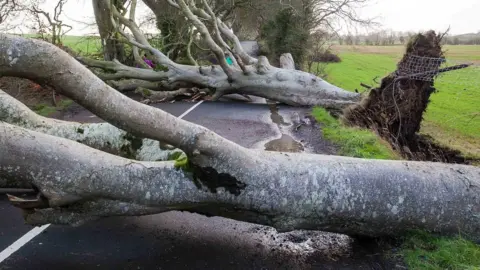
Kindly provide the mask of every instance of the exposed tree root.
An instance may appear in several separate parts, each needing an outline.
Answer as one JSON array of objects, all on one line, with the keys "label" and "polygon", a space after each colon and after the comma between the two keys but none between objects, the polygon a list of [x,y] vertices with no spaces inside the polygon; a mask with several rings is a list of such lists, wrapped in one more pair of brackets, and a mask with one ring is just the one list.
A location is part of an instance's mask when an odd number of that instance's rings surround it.
[{"label": "exposed tree root", "polygon": [[381,84],[378,88],[373,88],[365,98],[358,103],[344,109],[342,120],[351,125],[374,129],[405,157],[412,160],[419,160],[461,163],[466,163],[466,159],[457,152],[443,147],[437,146],[423,136],[418,135],[423,117],[429,103],[430,95],[435,92],[433,81],[439,71],[444,57],[440,43],[442,38],[432,31],[414,36],[407,46],[405,55],[397,65],[397,70],[382,79]]}]

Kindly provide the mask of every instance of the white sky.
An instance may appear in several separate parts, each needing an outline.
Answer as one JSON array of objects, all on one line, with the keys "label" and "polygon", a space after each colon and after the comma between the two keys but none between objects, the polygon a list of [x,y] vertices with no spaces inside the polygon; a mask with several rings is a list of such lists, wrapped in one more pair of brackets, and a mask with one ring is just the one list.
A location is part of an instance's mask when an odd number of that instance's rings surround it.
[{"label": "white sky", "polygon": [[480,0],[383,0],[372,0],[368,8],[364,8],[361,13],[370,16],[381,16],[380,21],[385,28],[389,28],[396,31],[413,31],[432,30],[445,31],[450,25],[450,34],[475,33],[480,32]]},{"label": "white sky", "polygon": [[[445,31],[450,25],[450,34],[475,33],[480,31],[480,0],[457,0],[453,1],[441,0],[371,0],[368,6],[358,11],[359,14],[370,17],[378,17],[378,21],[382,24],[382,28],[391,29],[397,31],[420,31],[432,29],[439,31]],[[64,14],[68,19],[63,20],[75,28],[68,34],[75,35],[79,35],[96,33],[95,28],[89,28],[85,29],[85,26],[72,20],[90,23],[94,21],[92,5],[91,0],[71,0],[65,5]],[[57,1],[55,0],[46,0],[46,5],[51,7],[45,9],[53,13],[53,7]],[[142,5],[138,7],[137,20],[146,11],[146,7]],[[347,27],[342,30],[346,31]]]}]

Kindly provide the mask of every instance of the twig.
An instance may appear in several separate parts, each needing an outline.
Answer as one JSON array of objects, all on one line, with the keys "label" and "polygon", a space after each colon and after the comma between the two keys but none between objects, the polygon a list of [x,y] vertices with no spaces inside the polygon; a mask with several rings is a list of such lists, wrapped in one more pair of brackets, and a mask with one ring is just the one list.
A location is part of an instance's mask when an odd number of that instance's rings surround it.
[{"label": "twig", "polygon": [[57,107],[58,106],[56,100],[55,94],[55,90],[52,90],[52,96],[53,100],[52,98],[54,106]]},{"label": "twig", "polygon": [[370,89],[373,87],[368,85],[367,85],[363,83],[360,83],[361,86],[366,88]]}]

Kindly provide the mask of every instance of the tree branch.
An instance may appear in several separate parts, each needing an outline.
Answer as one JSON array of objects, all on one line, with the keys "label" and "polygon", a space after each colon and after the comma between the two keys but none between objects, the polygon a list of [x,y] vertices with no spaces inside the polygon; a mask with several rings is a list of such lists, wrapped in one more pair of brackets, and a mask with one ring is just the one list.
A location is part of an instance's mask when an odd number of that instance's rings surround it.
[{"label": "tree branch", "polygon": [[195,16],[187,5],[184,0],[178,0],[177,2],[180,9],[184,14],[192,23],[197,29],[203,37],[208,46],[215,55],[221,66],[227,76],[228,80],[231,81],[233,77],[233,71],[226,61],[226,58],[224,52],[220,46],[214,41],[205,25]]},{"label": "tree branch", "polygon": [[[247,65],[256,64],[257,60],[249,55],[244,51],[238,38],[228,27],[227,25],[218,18],[217,19],[217,24],[221,33],[230,40],[234,44],[234,48],[235,54],[239,55],[242,61],[239,65]],[[196,7],[196,6],[192,6],[188,9],[200,18],[211,21],[213,24],[214,19],[206,12],[202,9]],[[173,1],[167,0],[169,4],[176,8],[181,9],[179,5]],[[154,6],[158,2],[147,1],[150,6]]]},{"label": "tree branch", "polygon": [[[55,212],[46,220],[36,217],[36,222],[61,222],[62,213],[70,212],[69,208],[59,212],[59,206],[72,206],[75,210],[80,202],[109,200],[144,206],[138,209],[119,213],[117,203],[102,210],[104,216],[142,213],[169,210],[182,210],[220,216],[274,227],[281,231],[300,229],[321,230],[358,235],[378,236],[402,234],[411,229],[425,229],[446,234],[457,234],[459,229],[469,237],[480,239],[480,226],[478,220],[479,209],[471,209],[480,199],[480,168],[458,165],[422,162],[371,160],[303,154],[290,154],[249,150],[249,156],[242,155],[240,160],[230,160],[222,164],[213,156],[215,166],[208,176],[203,174],[207,168],[194,165],[191,170],[177,169],[174,162],[138,162],[107,154],[72,141],[0,123],[0,150],[4,155],[0,156],[0,177],[16,181],[31,182],[47,199],[46,210],[39,210],[42,218],[48,210]],[[220,179],[233,181],[226,185],[213,181],[211,173],[216,172],[230,175]],[[98,215],[93,208],[93,213],[84,210],[84,216]],[[438,197],[431,193],[432,189],[443,196]],[[224,165],[234,162],[228,169]],[[41,173],[45,171],[57,173]]]},{"label": "tree branch", "polygon": [[0,90],[0,121],[15,125],[32,130],[82,143],[90,147],[123,157],[143,161],[162,161],[169,160],[172,155],[180,153],[181,151],[165,143],[148,139],[143,139],[125,131],[119,129],[108,123],[95,123],[91,124],[63,121],[40,116],[32,111],[25,105],[4,92]]},{"label": "tree branch", "polygon": [[[158,63],[169,66],[177,65],[161,52],[151,46],[147,39],[143,34],[134,21],[132,21],[126,18],[114,7],[112,7],[112,12],[113,16],[119,20],[123,25],[127,26],[132,33],[135,38],[136,42],[130,39],[129,42],[140,48],[147,50],[154,55]],[[119,30],[121,28],[116,28]]]},{"label": "tree branch", "polygon": [[[93,149],[76,142],[6,124],[0,123],[0,158],[0,179],[30,183],[37,188],[46,199],[50,208],[73,205],[82,201],[111,200],[153,207],[169,207],[272,226],[282,231],[301,229],[319,230],[373,236],[400,234],[412,229],[422,229],[448,234],[457,234],[459,229],[473,238],[480,238],[480,208],[474,207],[480,200],[480,168],[464,165],[406,161],[372,160],[326,155],[272,152],[246,149],[201,126],[177,118],[161,110],[136,102],[108,86],[66,53],[46,42],[1,34],[0,42],[0,75],[20,76],[50,85],[60,92],[115,126],[141,138],[163,141],[182,149],[187,156],[172,162],[143,162],[122,158]],[[257,73],[269,74],[271,66],[260,57]]]}]

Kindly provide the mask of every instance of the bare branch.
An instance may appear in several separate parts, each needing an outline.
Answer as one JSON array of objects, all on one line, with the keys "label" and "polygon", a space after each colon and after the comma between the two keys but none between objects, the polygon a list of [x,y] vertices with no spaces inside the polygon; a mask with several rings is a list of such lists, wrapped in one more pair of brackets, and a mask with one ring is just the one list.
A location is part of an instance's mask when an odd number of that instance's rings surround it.
[{"label": "bare branch", "polygon": [[198,66],[198,64],[196,60],[194,58],[191,53],[191,46],[193,42],[194,38],[195,31],[193,30],[191,30],[190,33],[189,40],[187,44],[187,56],[190,61],[194,66]]},{"label": "bare branch", "polygon": [[1,24],[5,23],[10,16],[14,16],[19,11],[23,10],[23,7],[15,0],[4,0],[0,5],[0,24]]},{"label": "bare branch", "polygon": [[80,57],[75,58],[80,62],[87,66],[91,67],[100,68],[108,71],[112,71],[116,73],[97,74],[104,80],[115,80],[127,78],[131,78],[140,79],[148,81],[157,81],[168,80],[169,76],[168,72],[156,71],[151,70],[147,69],[141,69],[127,66],[122,64],[117,61],[103,61]]},{"label": "bare branch", "polygon": [[[129,39],[129,42],[140,48],[147,50],[154,55],[158,63],[169,66],[175,65],[176,64],[172,61],[160,51],[152,47],[145,36],[143,34],[134,21],[132,21],[126,18],[114,7],[112,7],[112,13],[123,25],[127,26],[134,36],[136,41]],[[119,30],[121,28],[116,28]],[[124,33],[121,35],[125,35]]]},{"label": "bare branch", "polygon": [[[218,18],[217,19],[217,24],[221,33],[231,41],[234,45],[234,49],[235,53],[239,55],[242,60],[243,64],[246,65],[254,64],[258,61],[256,59],[250,56],[244,51],[238,38],[228,27],[227,25]],[[200,18],[214,22],[212,21],[214,20],[207,12],[202,9],[196,7],[196,6],[192,5],[187,9]],[[172,1],[167,0],[172,6],[182,9],[178,4]],[[150,3],[151,6],[154,3]],[[202,24],[204,27],[203,23]]]},{"label": "bare branch", "polygon": [[184,14],[188,18],[201,34],[205,40],[208,46],[215,55],[221,66],[227,76],[229,80],[232,80],[232,76],[233,70],[228,64],[224,52],[220,46],[214,41],[205,25],[199,20],[197,16],[195,16],[187,5],[184,0],[178,0],[178,5],[180,9]]},{"label": "bare branch", "polygon": [[64,121],[49,118],[38,115],[32,111],[26,106],[9,95],[0,90],[0,121],[43,133],[60,137],[79,142],[96,149],[123,157],[144,161],[167,160],[172,154],[181,151],[162,142],[146,139],[138,138],[107,123],[94,123],[90,124]]},{"label": "bare branch", "polygon": [[[68,1],[66,0],[58,0],[54,10],[53,18],[50,13],[40,9],[37,2],[30,3],[31,5],[25,8],[33,15],[40,30],[43,28],[43,23],[39,15],[43,15],[43,17],[47,20],[51,36],[51,42],[54,44],[61,44],[61,38],[67,33],[73,29],[70,25],[64,24],[60,17],[63,11],[64,4]],[[62,32],[62,28],[68,28],[68,30]]]}]

